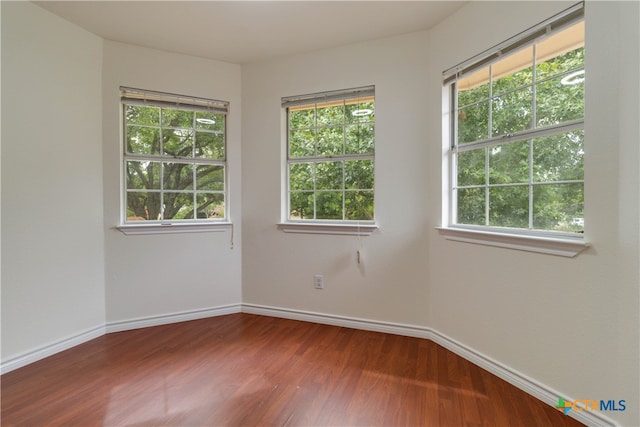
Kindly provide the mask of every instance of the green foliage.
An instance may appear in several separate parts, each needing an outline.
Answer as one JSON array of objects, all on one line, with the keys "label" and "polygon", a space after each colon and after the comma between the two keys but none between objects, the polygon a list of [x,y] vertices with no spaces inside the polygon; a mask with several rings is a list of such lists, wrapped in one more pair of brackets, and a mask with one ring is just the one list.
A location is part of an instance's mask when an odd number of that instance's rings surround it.
[{"label": "green foliage", "polygon": [[475,87],[458,90],[457,132],[458,138],[456,204],[457,202],[457,223],[535,229],[581,232],[583,227],[584,207],[583,174],[584,136],[583,130],[562,131],[543,137],[502,143],[497,139],[487,146],[471,149],[463,148],[466,144],[532,129],[538,129],[584,118],[584,49],[580,48],[536,64],[534,83],[532,66],[492,81],[479,82]]},{"label": "green foliage", "polygon": [[[291,108],[288,113],[289,143],[289,158],[297,160],[289,163],[288,177],[289,181],[289,217],[293,219],[356,220],[372,220],[374,212],[374,162],[370,157],[374,154],[374,101],[364,102],[335,102]],[[364,156],[369,158],[361,158],[352,156]],[[303,160],[311,157],[315,159]]]},{"label": "green foliage", "polygon": [[[209,163],[209,161],[225,161],[225,119],[221,113],[205,112],[145,106],[125,105],[125,150],[127,154],[158,157],[147,160],[130,159],[126,161],[127,217],[132,220],[188,220],[219,217],[224,217],[224,165]],[[204,160],[196,163],[196,159]]]}]

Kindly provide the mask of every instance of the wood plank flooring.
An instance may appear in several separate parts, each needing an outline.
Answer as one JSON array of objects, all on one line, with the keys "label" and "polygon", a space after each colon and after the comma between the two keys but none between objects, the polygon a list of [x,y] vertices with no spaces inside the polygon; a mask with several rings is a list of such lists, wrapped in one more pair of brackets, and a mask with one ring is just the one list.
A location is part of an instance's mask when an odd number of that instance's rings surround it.
[{"label": "wood plank flooring", "polygon": [[246,314],[235,314],[213,318],[109,334],[4,375],[1,379],[1,426],[453,426],[581,426],[578,422],[432,342],[422,339]]}]

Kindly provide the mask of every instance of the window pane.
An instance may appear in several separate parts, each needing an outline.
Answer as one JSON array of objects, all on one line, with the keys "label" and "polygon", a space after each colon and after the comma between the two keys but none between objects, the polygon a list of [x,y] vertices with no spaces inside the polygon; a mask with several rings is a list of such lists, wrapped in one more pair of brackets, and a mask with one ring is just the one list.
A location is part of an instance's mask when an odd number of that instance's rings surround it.
[{"label": "window pane", "polygon": [[547,137],[534,139],[533,142],[533,155],[534,159],[533,168],[533,176],[534,182],[542,182],[572,180],[584,180],[584,162],[583,158],[584,154],[583,146],[584,136],[584,131],[580,130],[576,130],[568,133],[553,135]]},{"label": "window pane", "polygon": [[512,92],[496,97],[492,101],[492,136],[498,136],[510,133],[513,133],[529,129],[532,123],[532,88],[525,89]]},{"label": "window pane", "polygon": [[194,189],[204,191],[224,191],[224,180],[225,176],[224,171],[224,166],[218,165],[195,165],[196,169],[196,185]]},{"label": "window pane", "polygon": [[289,174],[290,190],[314,190],[314,165],[311,163],[294,163],[289,165]]},{"label": "window pane", "polygon": [[126,161],[126,188],[129,190],[135,189],[139,190],[150,189],[160,189],[160,162],[140,161]]},{"label": "window pane", "polygon": [[313,128],[315,125],[315,109],[313,105],[311,108],[304,106],[306,107],[291,107],[289,110],[289,129]]},{"label": "window pane", "polygon": [[462,152],[458,153],[457,166],[458,173],[457,178],[457,185],[460,186],[481,185],[485,183],[485,173],[486,147],[474,150]]},{"label": "window pane", "polygon": [[489,136],[489,132],[488,128],[489,124],[489,102],[488,100],[458,110],[458,141],[461,144],[487,139]]},{"label": "window pane", "polygon": [[165,155],[181,157],[193,157],[193,129],[163,129],[163,151]]},{"label": "window pane", "polygon": [[126,213],[127,221],[159,220],[161,197],[160,192],[133,191],[126,191]]},{"label": "window pane", "polygon": [[195,156],[208,159],[221,160],[225,160],[225,150],[224,135],[220,133],[200,132],[196,132],[195,151]]},{"label": "window pane", "polygon": [[471,188],[469,189],[459,189],[456,191],[457,195],[457,204],[458,208],[457,223],[462,224],[485,225],[485,208],[486,204],[485,199],[485,188]]},{"label": "window pane", "polygon": [[290,132],[289,145],[290,157],[295,158],[310,156],[315,155],[315,130],[295,130]]},{"label": "window pane", "polygon": [[554,57],[543,62],[537,63],[537,79],[540,80],[577,69],[583,69],[585,56],[583,47],[579,48]]},{"label": "window pane", "polygon": [[350,220],[374,220],[374,196],[373,191],[347,191],[345,194],[345,219]]},{"label": "window pane", "polygon": [[536,86],[537,94],[537,127],[542,127],[582,118],[584,117],[584,74],[574,76],[570,75],[562,76],[542,82]]},{"label": "window pane", "polygon": [[339,155],[343,154],[344,130],[343,126],[338,126],[334,127],[318,129],[317,154],[326,156],[331,155]]},{"label": "window pane", "polygon": [[345,118],[347,123],[367,123],[375,121],[375,109],[374,105],[373,98],[370,98],[370,101],[365,102],[353,103],[348,103],[345,107]]},{"label": "window pane", "polygon": [[[455,178],[450,193],[455,201],[452,216],[458,223],[505,227],[546,229],[580,232],[583,221],[582,205],[584,172],[584,135],[581,129],[557,134],[534,137],[540,128],[539,135],[546,133],[548,127],[576,121],[575,127],[581,127],[579,120],[584,118],[584,22],[579,22],[507,56],[503,56],[497,61],[457,80],[453,86],[457,110],[451,119],[455,127],[456,145],[450,153],[454,156]],[[518,134],[529,130],[528,140],[506,142],[493,145],[501,136]],[[469,151],[459,151],[465,148],[464,144],[475,143],[488,139],[492,142]]]},{"label": "window pane", "polygon": [[291,219],[314,219],[314,192],[304,192],[292,191],[290,194],[290,199],[289,204],[290,208],[289,217]]},{"label": "window pane", "polygon": [[334,192],[320,191],[317,192],[316,211],[316,219],[336,219],[340,220],[343,219],[342,211],[343,201],[343,192]]},{"label": "window pane", "polygon": [[529,141],[521,141],[502,145],[499,145],[488,148],[489,154],[489,180],[490,184],[528,183],[529,179]]},{"label": "window pane", "polygon": [[528,47],[512,54],[492,65],[492,92],[494,96],[518,89],[524,86],[531,85],[533,81],[533,47]]},{"label": "window pane", "polygon": [[577,68],[582,68],[584,63],[584,20],[536,44],[536,49],[537,65],[536,70],[538,80]]},{"label": "window pane", "polygon": [[342,162],[320,162],[316,164],[316,189],[321,190],[343,190],[343,169]]},{"label": "window pane", "polygon": [[[339,103],[331,103],[326,106],[318,105],[317,112],[317,126],[329,126],[340,125],[344,124],[344,102],[340,101]],[[338,105],[331,105],[336,104]]]},{"label": "window pane", "polygon": [[166,190],[194,190],[193,173],[193,164],[175,163],[163,163],[163,188]]},{"label": "window pane", "polygon": [[226,115],[219,112],[209,111],[190,111],[188,105],[166,108],[123,104],[125,125],[123,134],[125,163],[124,172],[126,217],[149,221],[170,220],[189,220],[215,218],[224,218],[225,180],[225,129]]},{"label": "window pane", "polygon": [[198,129],[209,130],[213,131],[224,132],[224,124],[225,122],[223,114],[211,112],[204,112],[198,111],[195,113],[196,117],[196,128]]},{"label": "window pane", "polygon": [[345,130],[346,134],[346,143],[345,152],[348,154],[373,154],[374,150],[374,141],[375,137],[374,126],[373,124],[358,124],[347,126]]},{"label": "window pane", "polygon": [[196,214],[198,219],[220,219],[225,218],[225,211],[224,194],[220,193],[197,193],[196,198],[197,207]]},{"label": "window pane", "polygon": [[512,186],[508,187],[494,187],[489,189],[489,225],[501,227],[528,228],[529,208],[528,186]]},{"label": "window pane", "polygon": [[159,114],[160,109],[157,107],[150,107],[131,105],[125,105],[125,118],[127,123],[138,124],[142,124],[158,126],[160,123],[160,112]]},{"label": "window pane", "polygon": [[194,124],[194,112],[185,110],[169,109],[164,108],[161,110],[162,122],[162,126],[166,127],[183,128],[193,128]]},{"label": "window pane", "polygon": [[484,100],[488,100],[489,96],[489,67],[478,70],[472,74],[461,79],[457,82],[458,94],[458,107],[462,108],[468,105]]},{"label": "window pane", "polygon": [[373,189],[374,181],[374,164],[372,160],[357,160],[355,161],[345,161],[344,165],[345,169],[344,177],[345,181],[345,188],[358,190],[369,189]]},{"label": "window pane", "polygon": [[[374,163],[372,159],[352,159],[357,155],[374,156],[375,122],[374,96],[330,101],[322,101],[311,104],[289,107],[287,111],[288,117],[288,175],[289,219],[341,220],[350,219],[360,219],[373,214]],[[345,215],[345,184],[350,193],[346,198],[350,204],[349,215]],[[303,163],[298,162],[306,157],[312,157]],[[363,205],[356,207],[356,200]]]},{"label": "window pane", "polygon": [[533,226],[537,229],[541,229],[574,232],[579,232],[583,230],[584,226],[584,200],[583,183],[570,184],[540,185],[534,186],[533,195]]},{"label": "window pane", "polygon": [[160,153],[160,128],[146,127],[127,125],[126,128],[126,152],[133,154],[151,154],[155,155]]},{"label": "window pane", "polygon": [[194,193],[192,192],[179,193],[173,192],[164,192],[164,208],[163,219],[167,220],[172,219],[176,220],[187,219],[194,219],[194,200],[193,202]]}]

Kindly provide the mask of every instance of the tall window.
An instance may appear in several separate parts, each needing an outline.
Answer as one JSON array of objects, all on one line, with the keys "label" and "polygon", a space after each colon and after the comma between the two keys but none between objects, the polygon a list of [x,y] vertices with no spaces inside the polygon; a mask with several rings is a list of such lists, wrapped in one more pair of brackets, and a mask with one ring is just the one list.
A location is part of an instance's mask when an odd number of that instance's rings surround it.
[{"label": "tall window", "polygon": [[576,233],[582,232],[584,224],[584,173],[583,169],[584,139],[584,38],[583,5],[579,4],[559,15],[445,73],[445,84],[450,85],[451,103],[451,186],[450,190],[451,212],[450,225],[491,227]]},{"label": "tall window", "polygon": [[374,162],[375,126],[374,87],[355,89],[294,97],[283,98],[282,104],[287,114],[287,203],[288,221],[374,221]]},{"label": "tall window", "polygon": [[124,193],[123,222],[202,222],[226,219],[226,191],[225,181],[226,170],[225,125],[228,103],[217,101],[121,87],[121,97],[123,120],[123,176]]}]

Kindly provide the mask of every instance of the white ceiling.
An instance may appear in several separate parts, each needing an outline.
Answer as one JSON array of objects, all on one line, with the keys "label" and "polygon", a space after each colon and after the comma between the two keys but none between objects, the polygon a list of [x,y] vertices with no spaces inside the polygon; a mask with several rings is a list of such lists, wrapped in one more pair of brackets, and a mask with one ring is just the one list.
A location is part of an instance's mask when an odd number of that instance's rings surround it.
[{"label": "white ceiling", "polygon": [[459,1],[214,1],[36,1],[38,5],[105,39],[240,64],[295,54],[428,29],[441,21],[465,3]]}]

